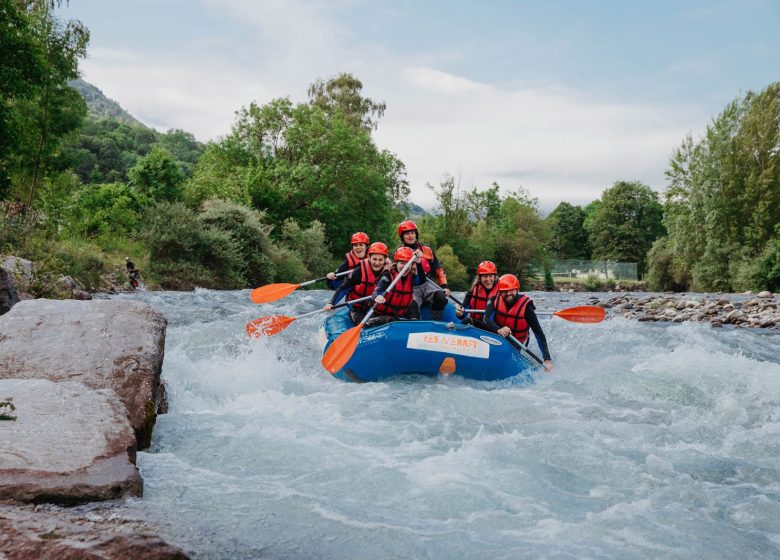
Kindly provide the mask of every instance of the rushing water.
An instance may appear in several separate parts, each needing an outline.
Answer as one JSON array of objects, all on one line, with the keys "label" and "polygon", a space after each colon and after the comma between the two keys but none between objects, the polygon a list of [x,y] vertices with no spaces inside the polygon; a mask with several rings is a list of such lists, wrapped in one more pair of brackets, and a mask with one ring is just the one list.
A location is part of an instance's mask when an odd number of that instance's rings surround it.
[{"label": "rushing water", "polygon": [[[170,412],[158,418],[151,449],[137,456],[145,486],[144,498],[121,503],[116,515],[145,518],[158,525],[163,536],[198,558],[446,558],[780,558],[780,335],[775,331],[717,329],[698,323],[652,325],[613,317],[598,325],[575,324],[556,318],[542,318],[556,368],[554,375],[539,374],[534,386],[403,377],[386,383],[350,384],[336,381],[321,367],[317,333],[323,316],[318,315],[297,321],[278,335],[254,341],[244,334],[246,321],[264,315],[296,315],[318,308],[330,294],[322,291],[300,291],[274,304],[255,306],[247,292],[197,291],[193,293],[141,293],[126,297],[146,301],[164,313],[169,320],[163,376],[169,392]],[[537,308],[553,310],[588,302],[582,295],[533,293]]]}]

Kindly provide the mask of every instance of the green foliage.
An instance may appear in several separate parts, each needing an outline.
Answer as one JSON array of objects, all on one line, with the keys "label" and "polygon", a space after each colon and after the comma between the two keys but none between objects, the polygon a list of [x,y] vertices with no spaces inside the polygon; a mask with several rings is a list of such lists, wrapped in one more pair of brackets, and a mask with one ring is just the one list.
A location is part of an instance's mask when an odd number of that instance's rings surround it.
[{"label": "green foliage", "polygon": [[300,255],[300,259],[312,276],[319,276],[335,268],[335,262],[327,247],[324,225],[315,220],[307,229],[301,228],[294,220],[288,219],[282,225],[282,237],[286,246]]},{"label": "green foliage", "polygon": [[55,261],[49,264],[49,269],[55,276],[66,275],[71,277],[88,291],[99,288],[102,282],[101,276],[110,270],[102,255],[95,252],[95,247],[91,244],[76,240],[66,240],[53,245]]},{"label": "green foliage", "polygon": [[588,275],[585,284],[586,291],[592,292],[596,291],[600,291],[601,287],[601,284],[597,276],[593,275]]},{"label": "green foliage", "polygon": [[448,284],[452,290],[464,290],[468,289],[470,285],[468,273],[465,266],[460,262],[450,246],[445,244],[441,246],[436,250],[436,254],[441,264],[447,275]]},{"label": "green foliage", "polygon": [[150,269],[164,289],[192,289],[198,286],[217,289],[235,289],[245,286],[244,274],[246,267],[238,245],[227,232],[209,227],[201,222],[194,212],[181,203],[161,203],[148,209],[144,220],[146,227],[143,236],[150,250]]},{"label": "green foliage", "polygon": [[155,145],[147,155],[140,158],[133,168],[129,170],[128,174],[131,184],[138,192],[156,202],[172,202],[178,200],[181,196],[180,187],[184,179],[180,170],[168,151]]},{"label": "green foliage", "polygon": [[348,73],[342,73],[337,76],[326,81],[318,79],[310,86],[308,93],[311,106],[320,108],[326,115],[333,116],[338,114],[347,120],[353,127],[362,127],[368,130],[377,129],[378,121],[383,115],[387,105],[383,102],[375,102],[369,98],[363,97],[361,93],[363,85],[361,81]]},{"label": "green foliage", "polygon": [[654,291],[684,291],[690,282],[690,276],[684,269],[680,270],[675,264],[674,259],[668,245],[668,237],[661,237],[654,242],[648,256],[649,267],[646,277],[648,288]]},{"label": "green foliage", "polygon": [[549,268],[545,268],[544,277],[545,289],[550,291],[555,290],[555,284],[553,276],[551,271]]},{"label": "green foliage", "polygon": [[670,184],[665,194],[666,213],[665,224],[669,234],[669,248],[676,262],[691,272],[692,287],[698,290],[723,290],[740,289],[752,282],[750,270],[756,266],[756,260],[772,240],[777,238],[775,227],[780,221],[780,111],[780,82],[770,85],[758,94],[751,92],[729,104],[707,129],[705,136],[697,142],[688,135],[673,156],[666,174]]},{"label": "green foliage", "polygon": [[[185,188],[185,199],[192,207],[213,196],[240,203],[246,203],[265,211],[270,222],[278,225],[290,217],[304,229],[317,220],[324,224],[331,249],[339,249],[352,232],[362,230],[375,239],[389,231],[397,217],[395,203],[405,197],[408,191],[403,164],[389,152],[378,150],[371,137],[370,127],[358,126],[353,110],[357,107],[375,107],[373,101],[366,105],[353,105],[355,89],[345,93],[346,84],[334,84],[332,88],[327,83],[313,86],[312,103],[294,105],[287,99],[277,99],[261,107],[253,103],[239,111],[231,134],[218,143],[210,145],[197,165],[192,179]],[[373,123],[373,112],[363,114]]]},{"label": "green foliage", "polygon": [[639,271],[644,272],[646,265],[646,256],[654,241],[664,234],[663,220],[663,208],[659,202],[657,193],[642,183],[619,181],[603,193],[600,206],[595,212],[589,224],[589,239],[593,254],[593,258],[623,262],[636,262]]},{"label": "green foliage", "polygon": [[[780,235],[768,242],[765,250],[761,253],[756,262],[752,277],[755,286],[764,288],[774,292],[780,292]],[[779,225],[776,229],[780,229]]]},{"label": "green foliage", "polygon": [[270,237],[273,226],[268,225],[263,222],[264,214],[232,202],[213,199],[204,203],[203,211],[197,218],[204,226],[224,232],[229,235],[237,247],[245,267],[244,272],[245,284],[252,287],[273,282],[277,275],[276,266],[274,260],[276,249]]},{"label": "green foliage", "polygon": [[572,205],[566,202],[561,202],[545,220],[550,233],[550,242],[547,250],[555,257],[559,259],[590,259],[590,253],[588,239],[588,234],[584,226],[585,214],[581,207]]},{"label": "green foliage", "polygon": [[131,235],[138,229],[139,216],[144,206],[148,204],[148,200],[134,190],[121,183],[110,183],[98,185],[86,185],[72,195],[67,212],[66,231],[71,235],[83,237],[94,237],[108,234]]},{"label": "green foliage", "polygon": [[496,240],[496,252],[494,260],[499,270],[503,273],[511,273],[521,276],[527,276],[531,268],[542,268],[545,255],[544,247],[547,242],[547,233],[544,223],[539,216],[536,200],[529,198],[525,192],[521,190],[508,196],[502,203],[498,221],[498,226],[495,232]]}]

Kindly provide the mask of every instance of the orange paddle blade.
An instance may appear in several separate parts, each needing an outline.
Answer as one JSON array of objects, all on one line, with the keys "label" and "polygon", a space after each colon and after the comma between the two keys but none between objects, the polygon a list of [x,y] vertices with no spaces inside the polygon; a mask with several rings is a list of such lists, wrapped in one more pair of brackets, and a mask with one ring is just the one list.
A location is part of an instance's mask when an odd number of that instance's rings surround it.
[{"label": "orange paddle blade", "polygon": [[339,371],[351,358],[358,344],[363,326],[363,323],[346,331],[333,341],[323,356],[321,361],[326,370],[333,374]]},{"label": "orange paddle blade", "polygon": [[301,286],[300,284],[279,283],[275,284],[271,284],[253,289],[251,293],[251,299],[254,303],[259,304],[275,301],[282,298],[291,293]]},{"label": "orange paddle blade", "polygon": [[274,335],[288,327],[296,318],[283,316],[266,316],[251,321],[246,324],[246,331],[248,335],[253,337],[268,336]]},{"label": "orange paddle blade", "polygon": [[569,321],[580,323],[597,323],[602,321],[605,316],[605,309],[597,306],[578,306],[554,312],[553,315],[557,316]]}]

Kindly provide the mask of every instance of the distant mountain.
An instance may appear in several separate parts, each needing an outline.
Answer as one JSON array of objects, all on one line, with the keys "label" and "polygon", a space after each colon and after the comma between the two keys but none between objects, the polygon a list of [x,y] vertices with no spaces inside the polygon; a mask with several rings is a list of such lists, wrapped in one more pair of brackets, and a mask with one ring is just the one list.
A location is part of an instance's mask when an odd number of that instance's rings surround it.
[{"label": "distant mountain", "polygon": [[406,217],[423,217],[431,215],[430,213],[420,206],[411,202],[406,202],[398,204],[398,208],[408,216]]},{"label": "distant mountain", "polygon": [[148,128],[120,106],[117,102],[105,96],[99,88],[81,79],[77,79],[69,82],[69,86],[77,90],[86,101],[88,108],[88,114],[93,117],[100,118],[108,118],[126,124]]}]

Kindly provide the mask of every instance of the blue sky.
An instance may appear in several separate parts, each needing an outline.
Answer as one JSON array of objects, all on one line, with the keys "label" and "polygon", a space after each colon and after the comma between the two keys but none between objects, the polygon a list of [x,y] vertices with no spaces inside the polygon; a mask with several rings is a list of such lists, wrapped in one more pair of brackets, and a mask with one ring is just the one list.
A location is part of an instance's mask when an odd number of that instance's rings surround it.
[{"label": "blue sky", "polygon": [[310,82],[348,70],[363,81],[365,94],[389,105],[375,138],[379,145],[397,154],[406,163],[413,201],[430,208],[435,202],[425,183],[438,183],[445,172],[455,175],[465,189],[488,187],[494,180],[507,190],[523,186],[549,211],[561,201],[586,204],[617,180],[642,180],[662,193],[668,158],[687,133],[700,136],[709,121],[735,97],[780,79],[780,3],[774,0],[617,2],[534,1],[450,2],[347,0],[314,1],[216,0],[71,0],[61,15],[82,20],[92,32],[89,57],[82,65],[84,77],[144,122],[159,129],[183,128],[205,141],[228,133],[237,108],[283,96],[303,102]]}]

